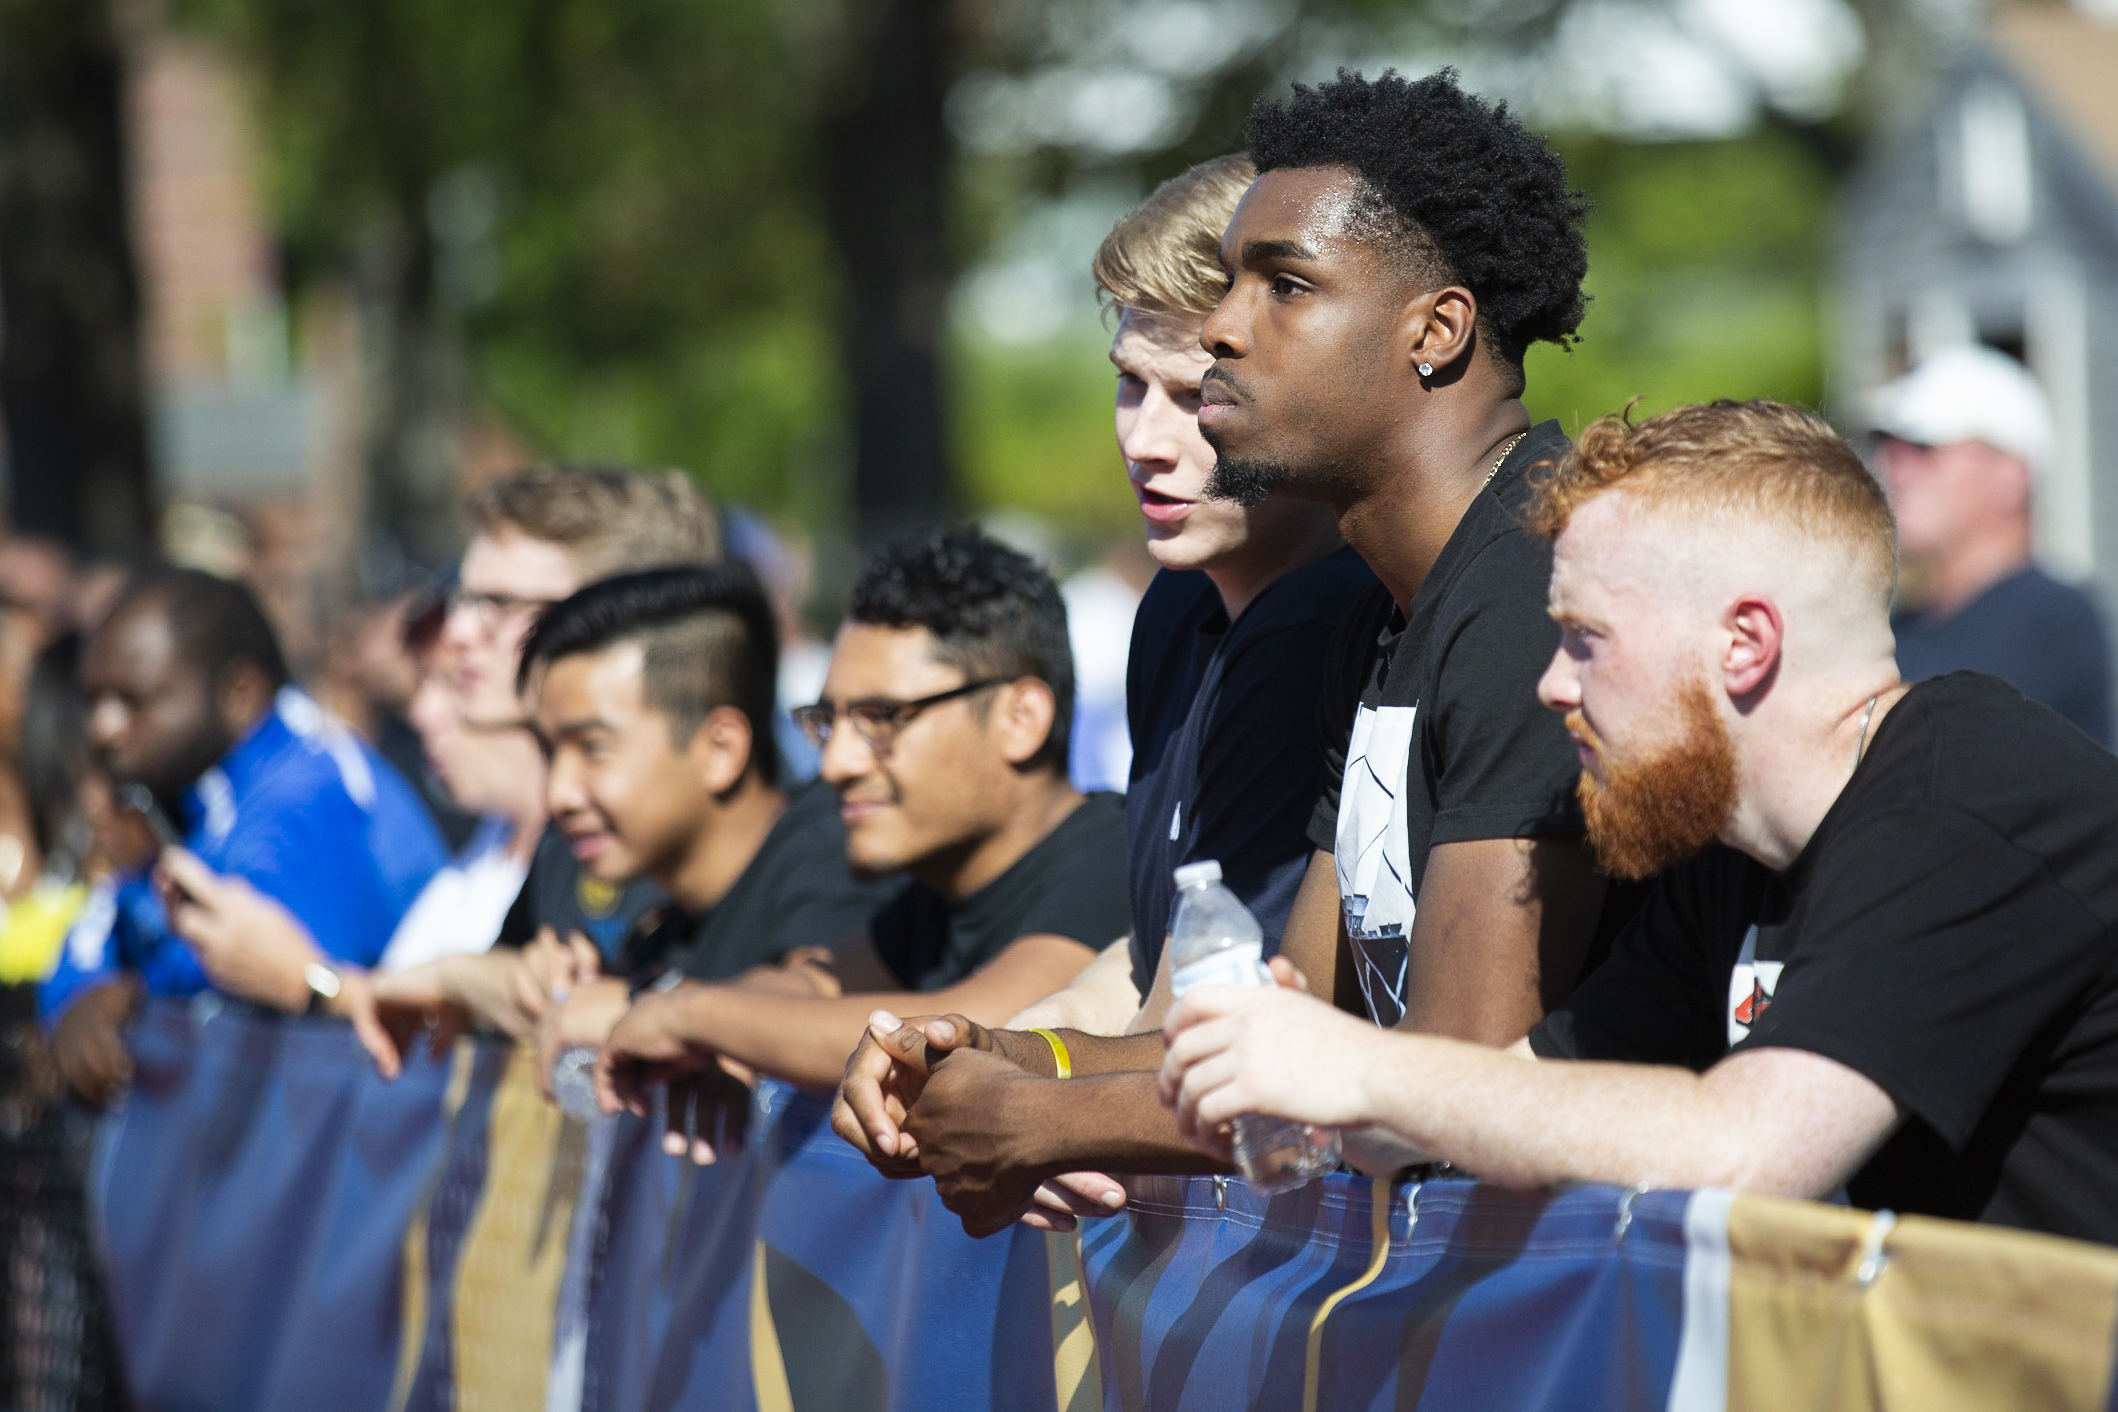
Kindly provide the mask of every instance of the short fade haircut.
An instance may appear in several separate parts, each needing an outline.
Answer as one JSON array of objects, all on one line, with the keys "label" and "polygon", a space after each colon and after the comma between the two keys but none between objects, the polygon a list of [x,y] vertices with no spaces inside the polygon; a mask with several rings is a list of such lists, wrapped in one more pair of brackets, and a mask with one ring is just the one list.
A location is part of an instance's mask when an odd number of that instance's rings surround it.
[{"label": "short fade haircut", "polygon": [[709,563],[722,557],[722,540],[717,514],[695,482],[678,470],[638,471],[603,465],[550,465],[522,471],[484,486],[471,497],[465,509],[475,532],[512,528],[525,536],[563,546],[573,555],[585,583],[628,570]]},{"label": "short fade haircut", "polygon": [[1842,546],[1855,568],[1865,570],[1887,607],[1897,572],[1896,525],[1886,495],[1852,447],[1822,418],[1776,401],[1724,401],[1681,407],[1633,424],[1626,413],[1606,416],[1585,429],[1563,461],[1532,469],[1533,497],[1527,520],[1532,530],[1555,539],[1581,505],[1608,491],[1625,489],[1651,506],[1672,507],[1741,525],[1770,523]]},{"label": "short fade haircut", "polygon": [[1121,311],[1195,324],[1210,316],[1229,287],[1219,256],[1220,241],[1238,205],[1258,171],[1246,154],[1232,154],[1207,160],[1162,183],[1139,205],[1121,217],[1099,246],[1092,263],[1092,274],[1102,296]]},{"label": "short fade haircut", "polygon": [[197,569],[170,569],[151,574],[128,590],[105,618],[106,625],[134,612],[149,609],[161,611],[170,627],[180,659],[203,672],[210,688],[217,689],[225,673],[239,661],[258,669],[275,691],[289,683],[291,676],[274,631],[249,587]]},{"label": "short fade haircut", "polygon": [[933,637],[936,660],[961,668],[967,680],[1036,678],[1046,683],[1054,695],[1054,718],[1046,741],[1028,763],[1067,772],[1074,705],[1074,672],[1064,603],[1051,576],[1033,560],[971,527],[937,529],[888,544],[867,562],[852,590],[848,622],[890,628],[923,628]]},{"label": "short fade haircut", "polygon": [[1353,237],[1378,244],[1407,260],[1410,274],[1428,288],[1461,283],[1478,301],[1478,317],[1498,356],[1519,375],[1528,346],[1546,340],[1567,348],[1585,314],[1586,249],[1582,226],[1589,200],[1569,189],[1562,159],[1508,111],[1460,88],[1453,68],[1410,81],[1391,69],[1372,81],[1342,68],[1335,81],[1315,87],[1296,85],[1287,101],[1259,104],[1248,122],[1249,151],[1258,169],[1340,168],[1356,179]]},{"label": "short fade haircut", "polygon": [[614,576],[588,585],[541,614],[525,640],[517,686],[526,686],[536,667],[634,642],[643,646],[643,702],[666,717],[673,743],[682,749],[714,710],[731,706],[744,716],[752,733],[749,767],[766,783],[778,782],[780,765],[775,729],[778,639],[774,613],[753,571],[741,562],[729,561],[700,567],[659,569]]}]

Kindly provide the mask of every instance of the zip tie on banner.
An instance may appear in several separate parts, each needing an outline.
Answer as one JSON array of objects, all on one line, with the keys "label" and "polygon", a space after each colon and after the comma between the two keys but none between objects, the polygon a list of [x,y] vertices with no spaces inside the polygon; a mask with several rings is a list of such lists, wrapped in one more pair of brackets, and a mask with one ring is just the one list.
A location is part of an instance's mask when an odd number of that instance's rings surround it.
[{"label": "zip tie on banner", "polygon": [[1882,1210],[1875,1213],[1868,1226],[1861,1248],[1861,1259],[1855,1271],[1854,1279],[1857,1287],[1864,1290],[1870,1288],[1889,1264],[1889,1256],[1884,1246],[1898,1221],[1896,1213],[1889,1210]]},{"label": "zip tie on banner", "polygon": [[1407,1217],[1407,1243],[1408,1249],[1415,1232],[1418,1218],[1417,1199],[1423,1187],[1424,1182],[1414,1182],[1405,1194]]},{"label": "zip tie on banner", "polygon": [[1650,1189],[1647,1185],[1643,1184],[1627,1189],[1621,1197],[1612,1238],[1614,1245],[1621,1244],[1633,1220],[1633,1205],[1636,1199]]}]

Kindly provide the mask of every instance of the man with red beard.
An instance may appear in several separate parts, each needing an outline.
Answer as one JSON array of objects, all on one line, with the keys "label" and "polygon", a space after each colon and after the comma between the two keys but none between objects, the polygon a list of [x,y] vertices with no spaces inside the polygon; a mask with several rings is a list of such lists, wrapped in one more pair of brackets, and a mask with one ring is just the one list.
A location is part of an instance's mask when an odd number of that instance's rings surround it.
[{"label": "man with red beard", "polygon": [[1684,408],[1639,425],[1602,421],[1538,488],[1532,520],[1556,540],[1550,605],[1564,636],[1539,689],[1576,738],[1590,839],[1612,872],[1661,877],[1604,966],[1511,1052],[1373,1029],[1289,989],[1189,993],[1170,1015],[1163,1091],[1188,1135],[1214,1150],[1229,1119],[1253,1111],[1351,1129],[1365,1165],[1397,1165],[1410,1149],[1511,1186],[1582,1180],[1823,1197],[1845,1188],[1856,1204],[2118,1241],[2118,760],[1998,679],[1963,672],[1908,686],[1898,680],[1888,616],[1897,560],[1889,504],[1850,448],[1814,416],[1765,402]]}]

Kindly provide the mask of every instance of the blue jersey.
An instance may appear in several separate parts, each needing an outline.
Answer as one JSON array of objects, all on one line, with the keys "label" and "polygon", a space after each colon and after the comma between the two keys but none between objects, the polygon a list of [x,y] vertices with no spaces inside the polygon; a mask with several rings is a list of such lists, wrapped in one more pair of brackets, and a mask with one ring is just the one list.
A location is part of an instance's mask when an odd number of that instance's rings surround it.
[{"label": "blue jersey", "polygon": [[[185,845],[216,872],[241,878],[290,909],[326,954],[360,965],[373,964],[416,895],[446,860],[444,845],[426,807],[394,768],[299,690],[283,689],[272,711],[184,793]],[[144,874],[121,880],[107,909],[108,926],[76,926],[54,974],[42,989],[41,1009],[54,1016],[78,991],[120,969],[138,972],[150,994],[189,996],[209,986],[190,948],[170,930],[161,900]]]}]

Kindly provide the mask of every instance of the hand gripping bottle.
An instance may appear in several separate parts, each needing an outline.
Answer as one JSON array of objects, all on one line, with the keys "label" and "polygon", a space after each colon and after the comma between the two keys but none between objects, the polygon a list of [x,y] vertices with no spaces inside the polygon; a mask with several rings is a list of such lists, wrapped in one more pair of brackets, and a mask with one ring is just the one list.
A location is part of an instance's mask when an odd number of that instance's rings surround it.
[{"label": "hand gripping bottle", "polygon": [[[1180,997],[1189,989],[1199,985],[1266,986],[1277,983],[1262,961],[1262,930],[1245,905],[1221,883],[1222,871],[1218,861],[1201,861],[1177,868],[1173,874],[1178,890],[1169,942],[1173,993]],[[1248,1115],[1233,1122],[1233,1150],[1242,1175],[1254,1190],[1269,1196],[1297,1188],[1338,1166],[1341,1146],[1337,1132],[1261,1115]]]}]

